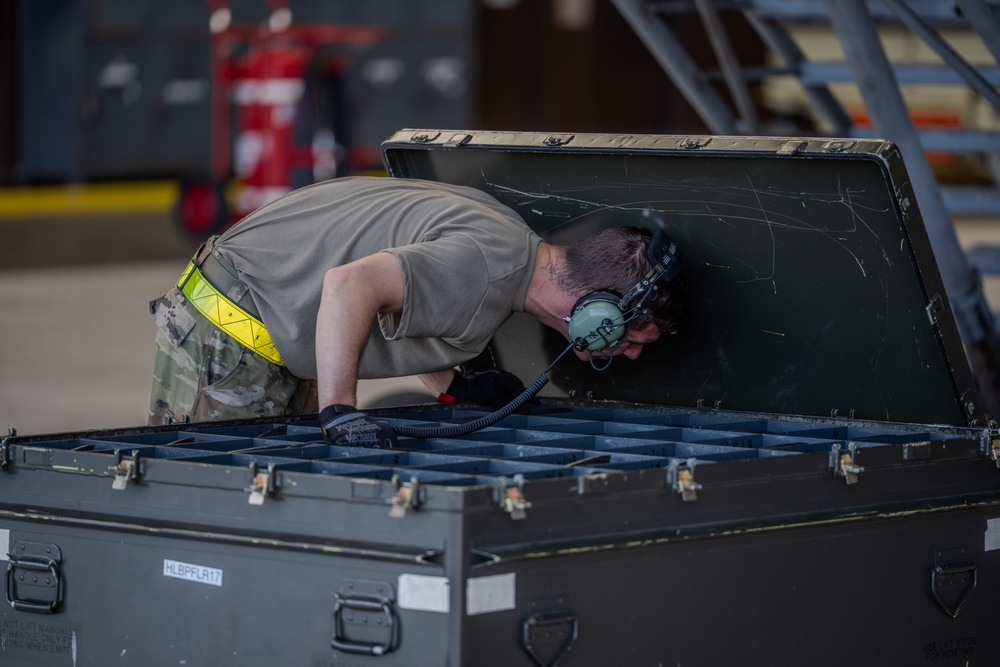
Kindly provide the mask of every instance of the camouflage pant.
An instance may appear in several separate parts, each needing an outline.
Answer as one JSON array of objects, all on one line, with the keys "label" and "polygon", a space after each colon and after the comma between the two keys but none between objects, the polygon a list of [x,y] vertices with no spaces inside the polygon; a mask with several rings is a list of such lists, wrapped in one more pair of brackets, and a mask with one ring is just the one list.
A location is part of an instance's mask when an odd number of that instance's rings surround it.
[{"label": "camouflage pant", "polygon": [[194,309],[181,290],[174,288],[164,296],[150,303],[150,312],[157,326],[149,424],[156,425],[169,421],[211,421],[297,414],[317,411],[315,381],[298,379],[284,367],[273,364],[249,350],[213,325]]}]

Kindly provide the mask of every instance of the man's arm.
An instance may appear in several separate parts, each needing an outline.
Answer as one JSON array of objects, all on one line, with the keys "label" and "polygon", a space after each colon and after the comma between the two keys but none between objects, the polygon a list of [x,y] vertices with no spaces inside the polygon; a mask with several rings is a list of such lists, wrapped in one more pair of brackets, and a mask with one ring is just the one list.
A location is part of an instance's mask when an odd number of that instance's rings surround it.
[{"label": "man's arm", "polygon": [[318,400],[320,408],[334,404],[356,406],[359,361],[377,313],[398,313],[402,311],[404,296],[404,286],[402,268],[396,257],[389,253],[380,252],[345,265],[328,270],[324,278],[322,295],[316,322],[316,351]]},{"label": "man's arm", "polygon": [[455,369],[448,369],[448,370],[418,375],[418,377],[429,392],[436,397],[447,392],[448,389],[455,377]]},{"label": "man's arm", "polygon": [[519,378],[511,373],[497,369],[475,372],[477,371],[459,372],[455,368],[443,371],[420,375],[419,377],[427,389],[441,402],[449,403],[454,402],[463,403],[470,402],[498,408],[507,404],[524,391],[525,387]]}]

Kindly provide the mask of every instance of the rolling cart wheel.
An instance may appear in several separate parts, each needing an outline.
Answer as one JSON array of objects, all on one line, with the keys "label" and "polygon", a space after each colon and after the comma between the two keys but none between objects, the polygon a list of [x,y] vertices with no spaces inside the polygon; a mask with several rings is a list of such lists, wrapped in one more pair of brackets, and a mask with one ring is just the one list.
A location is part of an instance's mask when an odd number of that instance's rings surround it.
[{"label": "rolling cart wheel", "polygon": [[193,237],[203,239],[221,231],[227,224],[229,216],[223,185],[215,181],[207,179],[190,179],[182,182],[175,212],[175,220],[184,233]]}]

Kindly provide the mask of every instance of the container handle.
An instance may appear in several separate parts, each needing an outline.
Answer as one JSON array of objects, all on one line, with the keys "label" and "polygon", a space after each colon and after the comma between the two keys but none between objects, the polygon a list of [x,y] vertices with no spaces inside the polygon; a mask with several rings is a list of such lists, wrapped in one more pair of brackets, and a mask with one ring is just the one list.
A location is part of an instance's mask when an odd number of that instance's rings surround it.
[{"label": "container handle", "polygon": [[[396,646],[398,624],[392,607],[387,600],[356,597],[338,597],[333,613],[333,622],[334,628],[331,646],[335,650],[346,653],[377,656],[386,654],[392,651]],[[382,643],[354,641],[344,636],[344,628],[343,615],[346,610],[380,613],[384,621],[384,625],[388,633],[388,640]]]},{"label": "container handle", "polygon": [[[578,620],[574,614],[567,612],[547,612],[532,615],[524,619],[522,623],[522,646],[531,658],[541,667],[556,667],[561,660],[569,653],[578,635]],[[540,644],[554,642],[562,641],[551,657],[542,656],[538,649]]]},{"label": "container handle", "polygon": [[[6,600],[15,611],[42,614],[53,614],[57,612],[61,596],[62,584],[59,572],[59,564],[53,560],[37,560],[25,558],[19,559],[9,554],[6,588]],[[53,590],[53,600],[35,600],[19,599],[17,593],[16,571],[39,572],[48,573],[51,579],[48,583]]]}]

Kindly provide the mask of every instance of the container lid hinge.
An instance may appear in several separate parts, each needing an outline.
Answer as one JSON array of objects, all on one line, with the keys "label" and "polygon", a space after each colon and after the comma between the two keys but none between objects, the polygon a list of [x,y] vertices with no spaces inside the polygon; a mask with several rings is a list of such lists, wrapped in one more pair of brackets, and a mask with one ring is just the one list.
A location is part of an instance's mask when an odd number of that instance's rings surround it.
[{"label": "container lid hinge", "polygon": [[124,490],[129,482],[138,483],[140,479],[140,455],[139,450],[132,450],[130,459],[125,459],[123,451],[119,449],[115,453],[117,464],[108,468],[115,475],[112,486],[113,490]]},{"label": "container lid hinge", "polygon": [[702,489],[702,485],[694,480],[694,471],[696,463],[695,458],[690,458],[684,464],[680,464],[675,460],[671,461],[670,465],[667,470],[667,482],[668,486],[681,496],[682,500],[686,502],[697,500],[697,492]]},{"label": "container lid hinge", "polygon": [[244,491],[249,493],[248,503],[252,505],[262,505],[267,497],[274,497],[276,490],[276,472],[274,463],[269,463],[267,467],[267,472],[259,472],[257,461],[250,462],[251,482],[249,486],[245,487]]},{"label": "container lid hinge", "polygon": [[859,474],[864,471],[864,468],[856,465],[857,447],[855,443],[849,443],[847,452],[842,451],[840,444],[835,444],[831,447],[830,460],[830,466],[834,471],[836,475],[844,477],[848,485],[856,484],[859,480]]},{"label": "container lid hinge", "polygon": [[419,496],[420,486],[419,478],[415,476],[411,477],[409,484],[403,484],[400,475],[397,474],[392,476],[392,483],[396,489],[395,492],[386,502],[390,505],[389,516],[395,518],[400,518],[404,517],[408,510],[417,510],[419,506],[420,502]]},{"label": "container lid hinge", "polygon": [[563,146],[571,142],[576,136],[572,134],[567,134],[565,135],[550,135],[545,138],[542,143],[546,146],[551,147],[556,147]]},{"label": "container lid hinge", "polygon": [[800,140],[789,140],[780,147],[777,152],[780,155],[794,155],[796,154],[807,146],[807,142]]},{"label": "container lid hinge", "polygon": [[463,133],[459,133],[452,136],[449,140],[444,143],[444,146],[449,147],[460,147],[465,145],[471,141],[473,137],[471,134]]},{"label": "container lid hinge", "polygon": [[692,150],[700,149],[708,145],[711,141],[711,137],[686,137],[679,143],[679,147],[683,149]]},{"label": "container lid hinge", "polygon": [[498,502],[500,507],[509,514],[512,520],[522,520],[526,518],[527,514],[526,510],[531,508],[531,503],[527,501],[524,495],[523,488],[524,479],[522,474],[515,474],[512,479],[513,485],[511,485],[505,477],[500,477],[498,481]]},{"label": "container lid hinge", "polygon": [[849,150],[855,146],[856,142],[852,141],[838,140],[830,140],[821,147],[822,152],[831,153],[841,153]]},{"label": "container lid hinge", "polygon": [[420,132],[413,135],[410,141],[413,143],[424,144],[431,143],[440,136],[440,132],[433,133],[425,132]]}]

